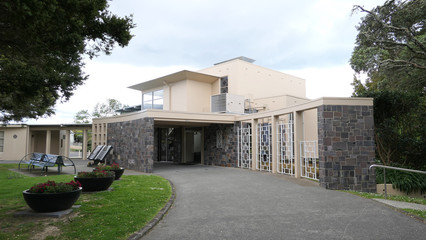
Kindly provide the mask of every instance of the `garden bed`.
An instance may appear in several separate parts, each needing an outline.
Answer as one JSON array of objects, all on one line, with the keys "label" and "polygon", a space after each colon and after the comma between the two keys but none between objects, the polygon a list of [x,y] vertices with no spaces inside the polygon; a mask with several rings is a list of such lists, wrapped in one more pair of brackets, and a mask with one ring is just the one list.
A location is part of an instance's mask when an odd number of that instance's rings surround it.
[{"label": "garden bed", "polygon": [[71,214],[59,219],[43,218],[13,217],[14,213],[28,208],[22,196],[22,191],[34,184],[50,180],[66,182],[73,179],[73,175],[63,175],[35,177],[30,177],[14,173],[7,169],[17,168],[17,164],[0,164],[0,180],[3,184],[0,187],[0,239],[28,239],[34,236],[41,236],[41,240],[50,235],[56,239],[125,239],[140,229],[147,223],[152,220],[168,201],[172,191],[169,182],[163,178],[151,175],[145,175],[123,176],[121,180],[114,183],[114,191],[106,191],[89,194],[82,194],[75,204],[82,205]]}]

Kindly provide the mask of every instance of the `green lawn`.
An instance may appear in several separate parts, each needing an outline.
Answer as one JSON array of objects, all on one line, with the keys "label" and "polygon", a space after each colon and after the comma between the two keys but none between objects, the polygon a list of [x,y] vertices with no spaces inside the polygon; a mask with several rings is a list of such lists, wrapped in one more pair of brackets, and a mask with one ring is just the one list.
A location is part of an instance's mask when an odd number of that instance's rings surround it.
[{"label": "green lawn", "polygon": [[112,191],[107,191],[82,194],[75,205],[82,205],[71,214],[61,218],[48,218],[14,217],[13,214],[18,211],[28,209],[21,192],[37,183],[53,180],[59,182],[68,182],[74,179],[72,175],[63,175],[44,177],[29,177],[7,170],[13,168],[17,168],[17,164],[0,164],[0,239],[28,239],[33,236],[43,236],[49,239],[126,239],[145,225],[164,207],[171,195],[171,187],[168,181],[163,178],[152,175],[123,176],[112,184]]}]

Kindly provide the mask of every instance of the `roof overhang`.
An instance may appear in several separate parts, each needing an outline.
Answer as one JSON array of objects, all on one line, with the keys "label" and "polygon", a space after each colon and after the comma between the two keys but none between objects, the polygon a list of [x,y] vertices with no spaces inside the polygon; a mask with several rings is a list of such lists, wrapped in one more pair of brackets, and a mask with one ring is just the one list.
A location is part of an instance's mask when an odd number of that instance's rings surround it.
[{"label": "roof overhang", "polygon": [[174,73],[158,78],[137,84],[129,87],[129,88],[141,91],[158,88],[164,85],[181,81],[186,80],[191,80],[208,83],[213,83],[221,77],[191,71],[185,70]]},{"label": "roof overhang", "polygon": [[83,124],[34,124],[28,125],[31,131],[32,130],[85,130],[83,129],[91,130],[92,128],[92,124],[90,123],[84,124],[86,123],[81,123]]}]

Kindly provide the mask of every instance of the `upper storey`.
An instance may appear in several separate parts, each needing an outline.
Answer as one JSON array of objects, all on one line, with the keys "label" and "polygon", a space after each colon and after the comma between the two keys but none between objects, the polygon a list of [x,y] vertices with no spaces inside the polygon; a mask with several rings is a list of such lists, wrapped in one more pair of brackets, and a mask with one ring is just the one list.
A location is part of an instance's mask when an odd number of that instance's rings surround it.
[{"label": "upper storey", "polygon": [[[272,110],[308,101],[306,100],[305,80],[303,79],[253,64],[254,60],[243,57],[233,59],[216,64],[213,66],[196,72],[185,70],[148,81],[129,87],[141,91],[142,91],[142,109],[160,109],[174,111],[197,112],[212,112],[212,95],[227,94],[223,99],[227,99],[225,104],[237,104],[241,105],[242,109],[255,111]],[[213,101],[217,101],[214,97]]]}]

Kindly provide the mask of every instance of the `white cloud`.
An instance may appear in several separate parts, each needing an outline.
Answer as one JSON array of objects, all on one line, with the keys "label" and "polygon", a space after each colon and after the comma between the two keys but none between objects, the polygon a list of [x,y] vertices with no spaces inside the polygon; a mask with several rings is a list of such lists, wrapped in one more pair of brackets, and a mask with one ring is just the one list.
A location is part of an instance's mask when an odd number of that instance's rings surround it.
[{"label": "white cloud", "polygon": [[347,65],[334,66],[326,68],[307,68],[295,70],[282,70],[282,72],[286,73],[302,78],[306,80],[306,94],[307,98],[312,99],[323,97],[351,97],[353,90],[351,84],[353,80],[353,71],[348,63]]},{"label": "white cloud", "polygon": [[152,67],[142,67],[120,64],[103,63],[95,61],[86,63],[85,72],[90,75],[88,80],[74,92],[74,94],[68,102],[55,104],[56,114],[48,118],[42,118],[38,120],[30,120],[26,123],[36,124],[65,123],[72,123],[74,115],[80,110],[88,109],[90,113],[96,104],[104,102],[110,98],[118,100],[122,103],[131,106],[141,104],[141,94],[139,91],[127,88],[130,86],[175,72],[185,69],[194,71],[193,67],[184,66]]},{"label": "white cloud", "polygon": [[354,4],[363,5],[368,9],[384,4],[384,0],[359,0],[355,1],[323,0],[290,1],[276,0],[161,0],[117,0],[111,2],[111,11],[120,16],[134,14],[134,21],[138,26],[132,31],[135,35],[128,47],[122,48],[117,47],[110,56],[101,56],[87,63],[85,71],[90,76],[86,83],[77,89],[69,102],[56,105],[57,113],[53,118],[39,120],[38,123],[49,121],[56,123],[72,122],[72,117],[78,111],[84,109],[91,111],[96,103],[103,102],[108,98],[114,98],[125,104],[132,105],[140,104],[141,97],[139,92],[127,88],[128,86],[185,69],[192,70],[202,69],[218,62],[240,56],[244,56],[256,59],[256,64],[276,70],[292,69],[286,72],[306,79],[307,95],[310,99],[325,96],[336,96],[349,97],[352,92],[351,82],[354,74],[348,65],[357,32],[355,28],[363,14],[350,15]]}]

